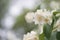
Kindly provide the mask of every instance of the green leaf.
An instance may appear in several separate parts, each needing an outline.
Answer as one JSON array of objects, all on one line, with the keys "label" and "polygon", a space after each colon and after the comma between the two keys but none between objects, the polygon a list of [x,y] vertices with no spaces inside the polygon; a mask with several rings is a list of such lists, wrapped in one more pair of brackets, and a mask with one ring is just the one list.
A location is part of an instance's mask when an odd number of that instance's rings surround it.
[{"label": "green leaf", "polygon": [[55,31],[51,33],[51,35],[50,40],[56,40],[56,33],[58,32]]},{"label": "green leaf", "polygon": [[57,23],[57,21],[60,17],[60,16],[55,16],[55,20]]},{"label": "green leaf", "polygon": [[53,12],[54,15],[59,14],[60,12]]},{"label": "green leaf", "polygon": [[39,40],[44,40],[44,34],[43,33],[39,35]]},{"label": "green leaf", "polygon": [[60,14],[60,9],[56,10],[54,13],[53,11],[53,15]]},{"label": "green leaf", "polygon": [[47,39],[49,40],[51,35],[52,29],[51,25],[47,24],[45,24],[43,30],[43,32]]},{"label": "green leaf", "polygon": [[56,10],[54,13],[53,11],[53,16],[52,20],[53,18],[52,24],[56,23],[57,21],[60,17],[60,16],[57,16],[55,15],[60,14],[60,9]]},{"label": "green leaf", "polygon": [[60,32],[57,32],[56,36],[57,40],[60,40]]},{"label": "green leaf", "polygon": [[60,16],[56,16],[54,15],[52,19],[53,19],[52,22],[51,26],[53,29],[53,30],[57,28],[58,27],[54,28],[54,26],[59,18],[60,18]]},{"label": "green leaf", "polygon": [[60,13],[60,11],[55,11],[57,12],[53,12],[52,22],[51,25],[47,24],[44,25],[43,32],[48,40],[50,40],[51,35],[54,25],[60,17],[60,16],[57,16],[55,15]]}]

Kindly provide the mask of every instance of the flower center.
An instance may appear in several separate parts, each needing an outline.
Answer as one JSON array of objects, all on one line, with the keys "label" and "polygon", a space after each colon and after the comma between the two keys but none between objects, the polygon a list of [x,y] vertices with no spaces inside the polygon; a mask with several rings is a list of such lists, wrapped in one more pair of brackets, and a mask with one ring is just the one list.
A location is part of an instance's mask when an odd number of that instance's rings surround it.
[{"label": "flower center", "polygon": [[37,14],[37,19],[38,21],[42,21],[43,20],[43,16]]}]

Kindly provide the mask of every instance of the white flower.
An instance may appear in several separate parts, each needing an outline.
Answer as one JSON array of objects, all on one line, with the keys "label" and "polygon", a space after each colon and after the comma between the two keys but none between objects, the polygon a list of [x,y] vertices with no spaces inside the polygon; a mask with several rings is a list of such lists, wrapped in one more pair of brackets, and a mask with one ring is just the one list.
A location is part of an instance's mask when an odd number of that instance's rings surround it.
[{"label": "white flower", "polygon": [[34,14],[33,12],[30,12],[26,14],[25,19],[27,23],[32,23],[33,22],[33,18]]},{"label": "white flower", "polygon": [[34,20],[32,20],[36,23],[34,24],[40,24],[49,23],[49,25],[52,21],[52,13],[51,12],[46,10],[46,9],[42,10],[37,10],[36,14],[35,12]]},{"label": "white flower", "polygon": [[29,33],[25,34],[23,40],[38,40],[38,36],[36,32],[35,31],[31,31],[31,33]]},{"label": "white flower", "polygon": [[53,1],[50,3],[50,7],[53,9],[59,9],[60,8],[60,4],[58,2],[54,1]]},{"label": "white flower", "polygon": [[57,30],[58,31],[60,31],[60,20],[59,18],[56,24]]}]

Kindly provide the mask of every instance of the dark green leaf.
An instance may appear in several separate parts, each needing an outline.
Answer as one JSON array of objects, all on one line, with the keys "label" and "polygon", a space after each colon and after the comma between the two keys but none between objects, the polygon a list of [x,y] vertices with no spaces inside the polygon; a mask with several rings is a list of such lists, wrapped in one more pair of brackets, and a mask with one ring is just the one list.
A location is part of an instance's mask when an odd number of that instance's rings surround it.
[{"label": "dark green leaf", "polygon": [[50,39],[51,34],[52,30],[52,29],[51,25],[47,24],[45,24],[43,29],[43,33],[44,33],[47,39]]},{"label": "dark green leaf", "polygon": [[58,14],[59,13],[60,13],[60,12],[54,12],[53,13],[54,15]]},{"label": "dark green leaf", "polygon": [[60,40],[60,32],[57,32],[56,36],[57,40]]},{"label": "dark green leaf", "polygon": [[54,13],[53,11],[53,15],[60,14],[60,9],[56,10]]}]

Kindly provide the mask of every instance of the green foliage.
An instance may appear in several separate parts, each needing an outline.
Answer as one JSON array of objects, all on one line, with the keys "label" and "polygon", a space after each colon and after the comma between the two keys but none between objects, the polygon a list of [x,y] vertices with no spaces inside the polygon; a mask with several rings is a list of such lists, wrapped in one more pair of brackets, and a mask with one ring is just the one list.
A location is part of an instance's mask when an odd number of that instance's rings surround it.
[{"label": "green foliage", "polygon": [[52,29],[51,25],[47,24],[45,24],[43,30],[43,32],[48,40],[49,40],[51,35]]},{"label": "green foliage", "polygon": [[57,40],[60,40],[60,32],[57,32],[56,36]]},{"label": "green foliage", "polygon": [[59,14],[60,12],[53,12],[54,15]]},{"label": "green foliage", "polygon": [[[53,12],[52,21],[51,25],[47,24],[44,25],[43,32],[45,36],[48,40],[56,40],[56,33],[55,32],[53,32],[54,29],[53,29],[54,25],[60,17],[60,16],[55,16],[60,13],[59,11]],[[59,36],[60,36],[60,34],[59,33],[57,33],[57,40],[60,40],[59,38],[60,38]],[[52,37],[54,37],[52,38]],[[58,36],[59,35],[59,36]],[[54,38],[54,39],[53,39]]]},{"label": "green foliage", "polygon": [[51,35],[50,40],[56,40],[56,31],[54,32],[52,32]]},{"label": "green foliage", "polygon": [[[53,30],[54,25],[60,17],[60,16],[55,16],[60,13],[59,11],[55,11],[57,12],[53,12],[52,21],[51,25],[47,23],[48,24],[44,24],[43,33],[39,35],[39,40],[56,40],[56,35],[57,35],[57,40],[59,39],[59,36],[58,35],[60,35],[59,33],[56,34],[56,30],[55,32],[53,32],[54,28]],[[15,24],[13,28],[13,29],[17,29],[16,30],[21,27],[24,27],[25,33],[29,32],[34,29],[37,28],[37,25],[33,24],[35,23],[31,23],[31,24],[26,22],[25,20],[25,16],[27,12],[32,11],[30,10],[26,10],[25,8],[25,11],[17,17],[16,23]],[[37,9],[33,10],[31,10],[35,12]],[[38,6],[38,8],[39,8],[39,7]]]},{"label": "green foliage", "polygon": [[43,33],[39,35],[39,40],[44,40],[44,36],[45,37]]}]

